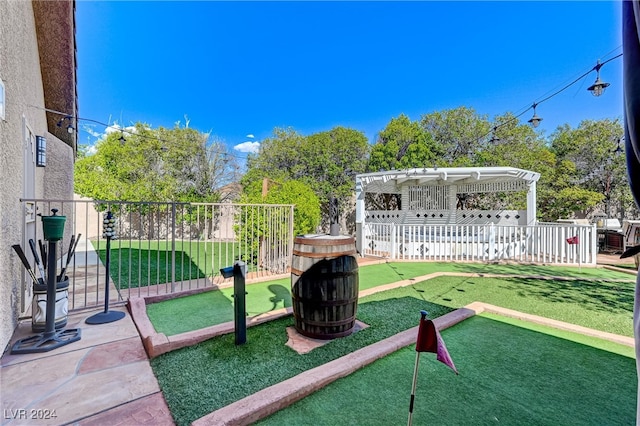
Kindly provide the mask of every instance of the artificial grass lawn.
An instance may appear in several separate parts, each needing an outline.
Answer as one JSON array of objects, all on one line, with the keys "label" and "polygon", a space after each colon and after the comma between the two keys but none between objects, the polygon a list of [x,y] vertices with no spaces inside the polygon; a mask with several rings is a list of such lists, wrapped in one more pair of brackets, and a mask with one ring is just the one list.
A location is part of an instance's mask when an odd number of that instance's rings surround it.
[{"label": "artificial grass lawn", "polygon": [[[171,282],[171,241],[157,240],[116,240],[111,243],[111,256],[110,275],[118,288],[134,288]],[[437,262],[409,262],[395,263],[388,263],[388,269],[380,270],[381,275],[371,276],[372,280],[361,280],[361,289],[381,284],[381,280],[387,283],[440,271],[540,275],[556,275],[570,277],[582,276],[589,277],[601,277],[603,269],[587,267],[582,268],[555,266],[521,265],[506,265],[475,263]],[[230,266],[240,253],[239,243],[229,242],[213,242],[176,240],[175,245],[175,281],[184,281],[218,275],[220,268]],[[102,262],[106,261],[106,242],[91,241]],[[252,265],[248,264],[249,270],[255,269]],[[616,273],[623,277],[625,273]]]},{"label": "artificial grass lawn", "polygon": [[[460,375],[456,376],[444,365],[436,361],[434,354],[421,353],[413,418],[414,424],[478,425],[485,424],[567,425],[571,424],[590,425],[634,424],[637,381],[634,359],[547,334],[543,334],[487,317],[474,317],[442,332],[443,337]],[[406,423],[416,354],[411,345],[329,385],[289,407],[257,423],[261,425],[396,425]]]},{"label": "artificial grass lawn", "polygon": [[[157,240],[116,240],[111,243],[111,256],[110,275],[118,288],[134,288],[171,282],[172,278],[171,260],[171,241]],[[193,241],[187,241],[177,240],[175,244],[175,281],[183,281],[217,275],[220,268],[230,265],[240,252],[238,243]],[[91,241],[104,265],[106,259],[106,242]]]},{"label": "artificial grass lawn", "polygon": [[[449,307],[456,308],[474,301],[480,301],[564,321],[572,322],[575,314],[574,308],[557,313],[553,302],[567,298],[567,302],[573,301],[585,304],[586,311],[580,311],[577,315],[583,326],[600,329],[600,321],[611,322],[616,334],[632,335],[631,325],[627,326],[626,310],[622,312],[623,316],[617,320],[606,315],[593,315],[600,304],[615,304],[617,300],[633,302],[633,279],[631,275],[600,268],[547,267],[524,265],[489,265],[466,263],[410,263],[406,262],[363,266],[359,268],[360,291],[366,289],[439,271],[546,276],[560,276],[627,280],[623,283],[554,281],[514,279],[496,282],[483,279],[449,277],[446,282],[449,287],[462,286],[441,296],[437,302]],[[234,320],[232,288],[226,288],[147,305],[147,313],[156,331],[169,336]],[[251,316],[291,306],[290,279],[286,278],[247,286],[247,313]],[[512,303],[513,290],[518,294],[538,295],[534,303],[528,303],[525,299]],[[472,282],[482,283],[474,288],[469,287]]]},{"label": "artificial grass lawn", "polygon": [[[291,316],[247,329],[247,344],[235,347],[233,334],[218,337],[196,345],[168,353],[150,361],[173,416],[178,424],[187,424],[221,407],[295,375],[417,325],[420,309],[426,309],[433,319],[472,301],[479,300],[517,310],[623,335],[632,336],[633,282],[621,283],[453,277],[441,277],[435,279],[365,297],[360,299],[357,318],[370,326],[350,336],[335,340],[305,355],[299,355],[285,345],[287,340],[286,327],[294,325]],[[574,364],[558,364],[544,344],[533,352],[548,361],[550,368],[557,364],[565,370]],[[459,368],[464,365],[459,350],[447,341],[450,351]],[[522,356],[507,344],[503,354],[513,360]],[[474,345],[467,345],[462,338],[462,347],[467,346],[463,356],[471,356],[475,351],[466,351]],[[572,362],[588,363],[589,356],[581,356]],[[511,392],[515,394],[522,392],[518,386],[512,385]],[[493,356],[481,358],[488,363],[494,363]],[[609,400],[615,401],[618,396],[614,393]]]}]

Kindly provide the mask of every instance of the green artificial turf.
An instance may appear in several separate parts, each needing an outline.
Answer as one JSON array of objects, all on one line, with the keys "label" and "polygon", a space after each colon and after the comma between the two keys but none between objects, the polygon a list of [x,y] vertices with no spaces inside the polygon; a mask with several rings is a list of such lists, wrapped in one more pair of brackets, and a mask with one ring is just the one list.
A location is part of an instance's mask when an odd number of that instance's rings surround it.
[{"label": "green artificial turf", "polygon": [[[220,290],[213,290],[189,296],[181,297],[147,305],[147,314],[157,332],[163,333],[168,336],[203,328],[234,320],[233,298],[234,288],[225,288]],[[247,294],[246,305],[248,315],[252,316],[278,309],[291,306],[290,279],[282,279],[274,281],[249,285],[246,290]]]},{"label": "green artificial turf", "polygon": [[[264,388],[375,342],[417,325],[420,309],[426,309],[433,318],[473,301],[479,300],[517,310],[609,332],[632,336],[633,282],[611,283],[601,282],[451,277],[440,277],[435,279],[361,298],[359,304],[357,318],[371,327],[344,338],[334,340],[306,355],[299,355],[285,345],[287,340],[286,327],[294,325],[291,316],[247,329],[247,344],[235,347],[233,334],[214,338],[202,343],[165,354],[150,361],[173,416],[178,424],[187,424],[204,415]],[[554,359],[555,355],[544,344],[534,351],[536,355],[546,360],[550,367],[566,369],[571,365]],[[450,349],[455,361],[464,365],[464,357],[475,353],[475,347],[462,339],[460,346],[474,349],[464,353],[452,345]],[[520,358],[517,347],[507,345],[503,353],[511,359]],[[590,356],[582,356],[573,361],[590,364]],[[484,356],[482,362],[497,364],[493,356]],[[514,384],[510,390],[514,395],[524,392]],[[469,387],[482,386],[482,382],[475,382]],[[616,395],[609,400],[616,401]]]},{"label": "green artificial turf", "polygon": [[[627,274],[600,268],[545,267],[525,265],[488,265],[469,263],[414,263],[406,262],[361,266],[359,270],[360,290],[371,288],[398,281],[425,275],[435,272],[471,272],[487,274],[503,274],[549,276],[562,276],[607,279],[613,280],[622,279],[628,281],[624,283],[599,282],[593,283],[582,281],[576,283],[561,281],[548,281],[536,280],[534,285],[525,285],[523,280],[516,278],[511,285],[519,286],[518,291],[530,293],[534,291],[548,294],[547,300],[560,297],[567,288],[588,291],[579,297],[586,299],[595,298],[594,303],[614,303],[616,298],[634,297],[629,291],[633,286],[633,277]],[[232,288],[226,288],[147,305],[147,313],[156,331],[169,336],[234,320]],[[286,278],[247,286],[247,313],[251,316],[291,306],[290,279]],[[489,288],[480,287],[475,291],[465,290],[468,295],[452,303],[442,299],[443,304],[456,308],[477,300],[515,309],[509,303],[511,296],[510,291],[503,295],[500,284]],[[535,306],[528,308],[536,312],[527,312],[545,316],[553,314],[554,307]],[[451,284],[473,282],[473,279],[465,278],[452,279]],[[600,317],[595,317],[588,327],[595,328]],[[623,327],[616,328],[626,334],[631,331]],[[566,320],[571,318],[572,312],[568,316],[554,319]],[[584,320],[588,323],[589,311]],[[569,297],[578,297],[570,292]],[[616,296],[619,288],[621,292]]]},{"label": "green artificial turf", "polygon": [[247,343],[235,346],[233,334],[220,336],[201,343],[164,354],[150,361],[174,419],[178,425],[187,425],[196,419],[237,400],[291,377],[417,325],[420,309],[427,309],[435,318],[451,310],[447,308],[429,303],[411,297],[394,298],[360,303],[358,319],[371,326],[345,338],[333,340],[305,355],[300,355],[285,345],[287,341],[286,327],[293,326],[292,317],[286,317],[247,329]]},{"label": "green artificial turf", "polygon": [[[360,288],[365,289],[385,283],[393,282],[435,272],[463,272],[517,274],[575,277],[579,276],[596,278],[616,275],[620,278],[626,278],[630,276],[621,272],[605,272],[604,268],[525,265],[510,265],[475,263],[441,262],[391,262],[374,274],[361,276]],[[171,241],[155,240],[116,240],[111,243],[111,256],[110,275],[119,288],[135,288],[172,282],[171,260]],[[228,242],[178,241],[175,244],[175,257],[174,280],[178,282],[217,275],[220,268],[231,265],[241,251],[238,243]],[[106,259],[106,243],[102,241],[91,241],[103,263]],[[374,265],[359,268],[361,271]],[[249,271],[254,268],[249,264]]]},{"label": "green artificial turf", "polygon": [[[110,276],[119,288],[134,288],[171,282],[172,278],[171,261],[172,263],[171,241],[147,240],[143,241],[131,240],[116,240],[111,243],[110,253]],[[174,278],[176,282],[218,275],[220,268],[227,266],[235,259],[239,253],[239,243],[191,241],[177,240],[175,244],[175,257]],[[106,261],[106,242],[91,241],[102,262]]]},{"label": "green artificial turf", "polygon": [[[488,318],[474,317],[442,332],[443,337],[460,375],[456,376],[444,365],[435,361],[435,354],[421,353],[413,416],[413,424],[470,425],[500,424],[545,425],[634,425],[637,382],[634,359],[547,334],[543,334]],[[413,344],[331,384],[289,407],[257,423],[261,425],[400,425],[407,421],[416,354]]]}]

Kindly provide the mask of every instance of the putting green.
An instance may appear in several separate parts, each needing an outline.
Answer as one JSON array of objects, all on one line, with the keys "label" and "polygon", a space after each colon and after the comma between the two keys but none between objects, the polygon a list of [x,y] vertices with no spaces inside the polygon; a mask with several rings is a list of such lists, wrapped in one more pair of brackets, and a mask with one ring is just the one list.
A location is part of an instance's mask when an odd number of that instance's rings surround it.
[{"label": "putting green", "polygon": [[[465,425],[470,424],[526,424],[547,425],[570,424],[590,425],[613,424],[634,424],[637,381],[634,358],[597,348],[599,339],[574,336],[573,340],[583,340],[586,344],[560,338],[556,334],[568,335],[573,333],[555,331],[547,327],[536,325],[537,331],[531,330],[532,326],[517,320],[499,321],[492,315],[471,318],[443,331],[442,335],[459,372],[458,377],[430,353],[421,353],[413,419],[415,424]],[[404,424],[407,420],[409,403],[416,353],[412,344],[334,383],[257,423],[261,425],[335,425]],[[618,348],[618,352],[632,352],[631,348]]]}]

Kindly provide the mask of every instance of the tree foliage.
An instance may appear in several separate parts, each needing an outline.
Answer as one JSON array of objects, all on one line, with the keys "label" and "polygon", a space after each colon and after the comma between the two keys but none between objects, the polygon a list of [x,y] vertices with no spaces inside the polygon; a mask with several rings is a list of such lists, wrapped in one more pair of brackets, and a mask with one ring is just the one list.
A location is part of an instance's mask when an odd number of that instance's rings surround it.
[{"label": "tree foliage", "polygon": [[462,106],[454,109],[433,112],[422,116],[420,122],[422,127],[431,137],[438,148],[438,155],[437,165],[448,167],[465,167],[477,164],[476,155],[480,152],[483,145],[487,141],[487,137],[492,127],[487,117],[476,113],[474,109]]},{"label": "tree foliage", "polygon": [[[623,131],[618,120],[583,121],[576,130],[564,124],[548,140],[529,126],[520,122],[513,114],[507,113],[490,120],[466,106],[423,115],[417,123],[402,114],[389,122],[372,148],[367,170],[376,171],[437,166],[446,167],[478,167],[501,166],[514,167],[541,173],[537,185],[538,215],[541,220],[553,220],[591,212],[604,202],[606,214],[611,214],[608,206],[613,202],[622,209],[632,206],[625,174],[624,155],[614,155]],[[458,194],[460,208],[489,209],[524,209],[527,199],[522,194],[501,193],[497,194]],[[388,209],[399,205],[397,198],[388,193],[366,198],[373,209]]]},{"label": "tree foliage", "polygon": [[251,204],[292,204],[295,206],[294,213],[294,235],[311,233],[315,232],[320,222],[320,203],[318,198],[312,189],[306,183],[296,180],[289,180],[278,182],[272,180],[268,180],[268,190],[265,197],[262,196],[263,181],[254,181],[244,188],[240,202]]},{"label": "tree foliage", "polygon": [[407,115],[402,114],[396,118],[392,118],[388,125],[379,133],[376,143],[372,148],[367,170],[371,172],[430,166],[434,164],[440,153],[438,148],[434,142],[432,136],[423,129],[418,122],[412,122]]},{"label": "tree foliage", "polygon": [[236,176],[237,168],[232,158],[228,155],[225,145],[218,141],[212,141],[208,135],[186,127],[162,128],[152,129],[141,123],[136,123],[134,131],[120,132],[113,132],[97,143],[95,154],[82,157],[75,164],[74,189],[78,194],[100,200],[214,202],[218,200],[217,190]]},{"label": "tree foliage", "polygon": [[369,147],[367,140],[363,133],[349,128],[337,127],[330,130],[306,136],[301,135],[292,128],[284,129],[276,128],[272,137],[264,140],[258,153],[248,157],[247,172],[242,179],[242,184],[246,188],[266,177],[276,181],[283,181],[293,180],[302,182],[312,189],[318,198],[326,221],[328,200],[332,196],[338,197],[343,208],[350,204],[352,194],[354,190],[355,174],[364,172],[366,165]]},{"label": "tree foliage", "polygon": [[617,120],[607,119],[603,120],[583,120],[575,130],[566,125],[559,127],[551,137],[551,148],[561,160],[573,163],[575,167],[571,176],[571,183],[585,190],[601,195],[605,212],[609,217],[612,213],[611,206],[613,199],[624,200],[628,187],[626,169],[626,160],[621,145],[623,131],[621,123]]}]

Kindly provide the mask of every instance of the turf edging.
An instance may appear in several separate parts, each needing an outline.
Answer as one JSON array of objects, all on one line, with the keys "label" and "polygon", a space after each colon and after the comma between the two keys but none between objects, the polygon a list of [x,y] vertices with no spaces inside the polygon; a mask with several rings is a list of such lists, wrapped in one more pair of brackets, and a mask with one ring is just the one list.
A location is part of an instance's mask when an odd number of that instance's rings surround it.
[{"label": "turf edging", "polygon": [[[143,297],[131,297],[128,302],[129,311],[141,337],[145,349],[150,359],[168,352],[199,343],[224,334],[234,333],[235,328],[234,322],[228,322],[192,331],[171,336],[167,336],[162,333],[157,333],[148,316],[146,310],[147,298]],[[247,318],[247,327],[253,326],[285,316],[293,314],[292,307],[277,310]]]},{"label": "turf edging", "polygon": [[[377,360],[414,343],[417,337],[418,327],[414,327],[405,331],[358,350],[342,357],[302,373],[275,385],[271,386],[217,410],[194,421],[192,426],[225,425],[247,425],[253,423],[289,406],[338,379],[344,377]],[[486,312],[514,318],[559,329],[595,337],[632,347],[635,339],[587,328],[564,322],[524,313],[481,302],[474,302],[435,319],[434,323],[439,330],[443,330],[473,316]]]},{"label": "turf edging", "polygon": [[[234,332],[235,326],[233,321],[170,336],[157,332],[151,322],[147,314],[146,305],[170,299],[208,291],[215,291],[227,286],[190,290],[169,294],[140,297],[131,297],[128,302],[129,310],[142,339],[146,351],[149,357],[153,358],[168,352],[199,343],[217,336]],[[484,278],[524,278],[545,280],[576,281],[574,277],[504,274],[484,273],[448,272],[436,272],[367,289],[359,292],[359,298],[396,288],[408,286],[420,282],[443,276],[458,276]],[[290,307],[264,313],[247,318],[247,327],[249,327],[292,314],[292,308]],[[598,280],[597,278],[582,278],[587,281]],[[607,281],[621,281],[616,279]],[[515,318],[522,318],[518,314]]]},{"label": "turf edging", "polygon": [[[418,330],[417,326],[407,330],[305,372],[257,392],[250,396],[237,401],[194,421],[191,426],[222,425],[244,425],[253,423],[278,411],[309,395],[336,380],[346,376],[359,369],[416,341]],[[458,309],[433,320],[438,329],[443,330],[455,324],[476,314],[476,312],[465,307]]]}]

